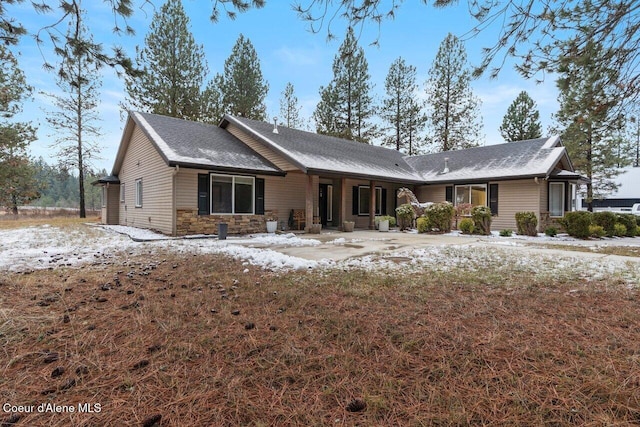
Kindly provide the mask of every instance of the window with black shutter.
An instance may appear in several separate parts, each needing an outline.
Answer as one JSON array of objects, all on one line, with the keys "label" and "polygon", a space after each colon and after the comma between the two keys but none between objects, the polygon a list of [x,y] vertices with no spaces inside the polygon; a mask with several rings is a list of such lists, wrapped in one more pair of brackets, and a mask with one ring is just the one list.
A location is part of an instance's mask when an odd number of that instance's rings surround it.
[{"label": "window with black shutter", "polygon": [[265,183],[264,179],[256,178],[255,181],[255,213],[262,216],[265,212]]},{"label": "window with black shutter", "polygon": [[209,174],[198,174],[198,215],[210,215],[210,181]]},{"label": "window with black shutter", "polygon": [[489,206],[491,210],[492,215],[497,216],[498,214],[498,184],[490,184],[489,187]]}]

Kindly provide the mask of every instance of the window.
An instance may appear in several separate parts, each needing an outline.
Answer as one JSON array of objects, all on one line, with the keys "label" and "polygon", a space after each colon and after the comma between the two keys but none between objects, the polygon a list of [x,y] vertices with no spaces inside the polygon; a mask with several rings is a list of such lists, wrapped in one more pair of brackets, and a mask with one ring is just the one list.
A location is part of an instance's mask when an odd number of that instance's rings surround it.
[{"label": "window", "polygon": [[135,182],[136,187],[135,202],[135,206],[138,207],[142,207],[143,196],[142,187],[142,179],[137,179]]},{"label": "window", "polygon": [[551,217],[562,217],[564,214],[564,192],[565,184],[562,182],[549,182],[549,212]]},{"label": "window", "polygon": [[211,214],[254,214],[255,178],[251,177],[234,176],[226,175],[215,175],[211,174]]},{"label": "window", "polygon": [[106,207],[107,199],[107,186],[103,185],[101,195],[102,193],[102,208],[104,208]]},{"label": "window", "polygon": [[487,186],[484,184],[473,184],[471,185],[467,185],[455,186],[455,205],[457,205],[465,203],[469,203],[474,206],[487,206]]},{"label": "window", "polygon": [[[358,215],[369,215],[370,193],[370,186],[358,186]],[[381,215],[382,209],[382,187],[376,187],[375,192],[376,190],[375,201],[376,202],[375,213],[377,215]]]},{"label": "window", "polygon": [[125,185],[123,182],[120,187],[120,202],[123,203],[125,202]]}]

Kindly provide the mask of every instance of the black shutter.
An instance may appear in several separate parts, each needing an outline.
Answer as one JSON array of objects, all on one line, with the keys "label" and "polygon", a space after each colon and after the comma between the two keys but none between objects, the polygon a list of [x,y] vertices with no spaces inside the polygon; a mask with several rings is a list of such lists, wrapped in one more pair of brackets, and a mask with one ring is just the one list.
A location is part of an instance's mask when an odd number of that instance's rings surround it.
[{"label": "black shutter", "polygon": [[265,180],[260,178],[255,178],[255,214],[260,215],[264,215],[265,211]]},{"label": "black shutter", "polygon": [[382,196],[381,215],[385,216],[386,214],[387,216],[387,189],[383,188],[382,189]]},{"label": "black shutter", "polygon": [[445,200],[448,202],[453,203],[453,186],[447,186],[445,190]]},{"label": "black shutter", "polygon": [[565,212],[569,211],[570,209],[571,204],[570,183],[565,181],[564,185],[565,197],[564,210],[563,215],[564,217]]},{"label": "black shutter", "polygon": [[359,203],[359,199],[358,194],[359,194],[358,190],[359,186],[353,186],[352,189],[353,189],[352,198],[352,214],[354,215],[358,215],[359,209],[358,211]]},{"label": "black shutter", "polygon": [[498,215],[498,184],[490,184],[489,187],[489,207],[493,216],[495,216]]},{"label": "black shutter", "polygon": [[198,215],[208,215],[211,213],[210,208],[210,179],[208,174],[198,174]]}]

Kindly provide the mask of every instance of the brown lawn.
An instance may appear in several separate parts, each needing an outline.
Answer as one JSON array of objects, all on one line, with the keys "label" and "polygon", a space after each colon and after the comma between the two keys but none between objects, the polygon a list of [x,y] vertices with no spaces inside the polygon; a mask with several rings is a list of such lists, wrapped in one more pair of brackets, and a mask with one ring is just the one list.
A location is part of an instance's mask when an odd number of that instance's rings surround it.
[{"label": "brown lawn", "polygon": [[[517,276],[497,278],[484,272],[442,275],[426,272],[409,277],[356,271],[271,273],[222,257],[151,253],[146,256],[88,265],[81,269],[61,269],[0,275],[0,404],[4,404],[0,419],[3,425],[46,426],[240,426],[298,426],[547,425],[629,425],[640,423],[640,291],[614,281],[569,283]],[[49,403],[60,406],[41,408],[37,406]],[[33,407],[32,414],[17,406]]]}]

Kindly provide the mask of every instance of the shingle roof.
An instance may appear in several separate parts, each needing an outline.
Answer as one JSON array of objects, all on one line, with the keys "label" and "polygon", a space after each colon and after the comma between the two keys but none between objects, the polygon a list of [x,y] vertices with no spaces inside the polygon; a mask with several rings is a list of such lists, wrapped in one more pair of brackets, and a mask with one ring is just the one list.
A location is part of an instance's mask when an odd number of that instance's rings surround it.
[{"label": "shingle roof", "polygon": [[[474,180],[497,180],[550,175],[559,161],[566,157],[566,151],[558,142],[558,138],[541,138],[531,140],[479,147],[411,157],[407,157],[407,162],[420,174],[424,181],[431,183],[446,182],[458,182]],[[445,174],[445,158],[448,170]]]},{"label": "shingle roof", "polygon": [[[224,129],[228,123],[233,123],[269,149],[277,153],[306,173],[352,177],[366,179],[392,181],[409,184],[432,183],[449,183],[554,176],[572,179],[579,176],[574,172],[564,148],[557,137],[536,139],[418,156],[407,156],[395,150],[278,126],[278,133],[273,132],[274,124],[226,115],[219,126],[188,121],[149,113],[131,112],[130,117],[150,139],[169,166],[180,166],[251,173],[284,175],[283,171]],[[113,174],[118,174],[118,159]],[[446,157],[448,170],[444,173]]]},{"label": "shingle roof", "polygon": [[278,126],[278,133],[273,132],[274,124],[226,115],[223,120],[222,127],[227,122],[232,122],[254,135],[266,145],[275,150],[307,173],[325,173],[375,179],[382,179],[410,183],[422,183],[422,177],[407,163],[403,154],[395,150],[385,148],[289,128],[282,126]]},{"label": "shingle roof", "polygon": [[137,123],[156,146],[169,166],[176,165],[221,170],[241,170],[269,174],[284,174],[281,170],[247,146],[225,130],[217,126],[148,113],[132,112],[131,117]]}]

